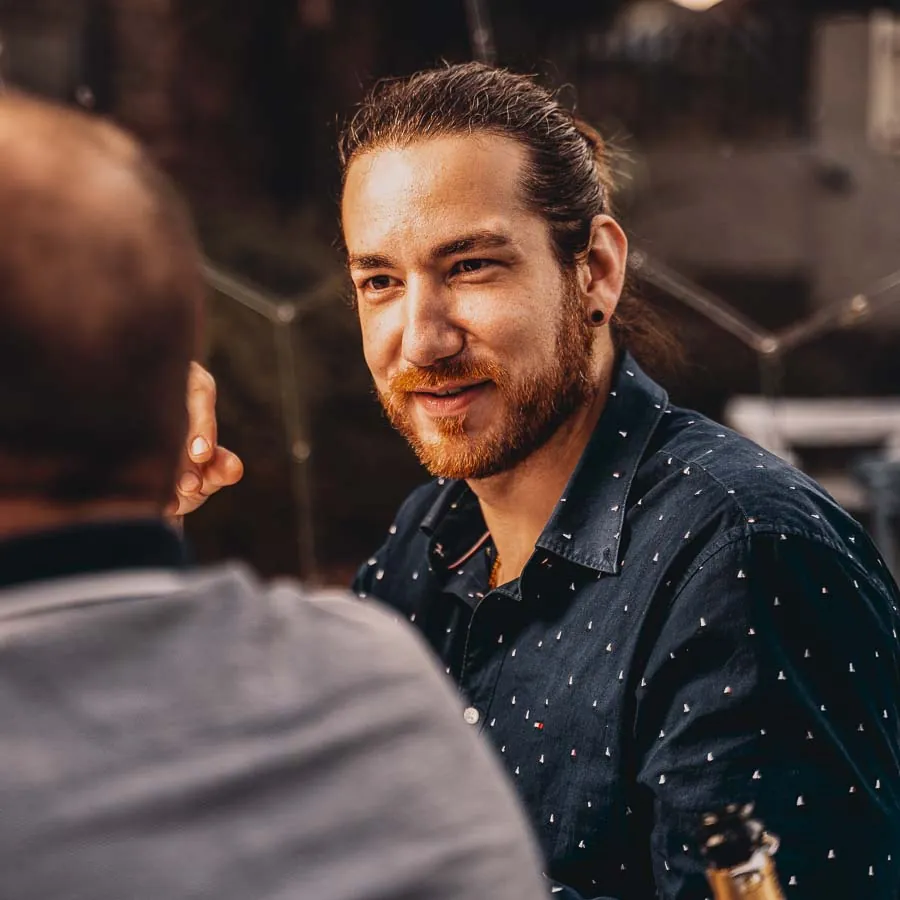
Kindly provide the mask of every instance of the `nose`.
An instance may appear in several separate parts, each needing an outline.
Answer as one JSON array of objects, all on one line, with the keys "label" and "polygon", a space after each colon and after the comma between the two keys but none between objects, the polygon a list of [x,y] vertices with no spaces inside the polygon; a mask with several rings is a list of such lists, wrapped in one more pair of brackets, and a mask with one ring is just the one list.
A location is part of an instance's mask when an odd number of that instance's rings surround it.
[{"label": "nose", "polygon": [[405,299],[405,317],[402,344],[402,354],[405,361],[415,366],[423,368],[433,365],[443,359],[451,358],[461,352],[465,343],[465,332],[454,320],[451,298],[439,287],[423,279],[409,279]]}]

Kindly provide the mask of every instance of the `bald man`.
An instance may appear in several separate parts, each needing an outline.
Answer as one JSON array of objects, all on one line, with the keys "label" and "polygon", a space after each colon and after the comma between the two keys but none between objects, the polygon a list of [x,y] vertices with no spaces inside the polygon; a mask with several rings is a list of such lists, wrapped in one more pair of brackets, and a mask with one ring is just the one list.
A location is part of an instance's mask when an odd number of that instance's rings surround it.
[{"label": "bald man", "polygon": [[[392,900],[531,899],[543,895],[533,841],[499,769],[462,718],[462,710],[416,637],[380,609],[335,595],[312,595],[293,585],[264,586],[244,567],[190,568],[177,535],[164,523],[186,430],[185,396],[203,292],[193,228],[171,188],[128,137],[95,119],[18,96],[0,97],[0,770],[0,895],[18,900],[173,900],[208,897],[218,900]],[[241,464],[219,447],[209,463],[234,477]]]}]

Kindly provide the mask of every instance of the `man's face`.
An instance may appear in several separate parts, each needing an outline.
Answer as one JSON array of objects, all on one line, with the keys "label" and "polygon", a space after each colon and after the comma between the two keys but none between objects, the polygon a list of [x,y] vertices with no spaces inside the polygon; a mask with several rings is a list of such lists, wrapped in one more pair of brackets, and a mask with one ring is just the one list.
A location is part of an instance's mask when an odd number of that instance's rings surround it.
[{"label": "man's face", "polygon": [[350,164],[342,204],[343,229],[358,303],[365,356],[386,413],[432,474],[452,478],[485,478],[509,470],[545,443],[577,408],[590,401],[593,382],[590,373],[592,334],[573,278],[566,278],[554,256],[547,222],[525,208],[518,179],[527,152],[516,142],[496,135],[465,135],[424,140],[399,149],[389,147],[365,154]]}]

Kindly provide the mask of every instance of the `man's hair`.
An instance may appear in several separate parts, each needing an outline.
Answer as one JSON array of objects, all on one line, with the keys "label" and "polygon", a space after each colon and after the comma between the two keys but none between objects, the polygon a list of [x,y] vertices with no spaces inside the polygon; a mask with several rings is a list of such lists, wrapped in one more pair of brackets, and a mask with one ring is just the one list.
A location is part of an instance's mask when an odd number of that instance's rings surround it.
[{"label": "man's hair", "polygon": [[0,496],[41,497],[55,502],[76,503],[117,497],[165,502],[173,495],[175,474],[186,431],[185,392],[203,289],[193,225],[174,190],[131,139],[112,126],[85,114],[16,95],[0,96]]},{"label": "man's hair", "polygon": [[[601,214],[614,214],[615,185],[607,146],[597,131],[578,119],[533,78],[474,62],[421,71],[407,78],[386,80],[374,86],[340,136],[339,155],[344,181],[351,162],[360,154],[386,147],[402,147],[419,140],[452,135],[485,133],[510,138],[527,148],[528,158],[522,180],[523,195],[530,209],[548,222],[556,258],[567,272],[588,249],[593,218]],[[653,369],[665,369],[673,360],[678,345],[653,310],[626,288],[610,326],[617,345],[628,349]]]}]

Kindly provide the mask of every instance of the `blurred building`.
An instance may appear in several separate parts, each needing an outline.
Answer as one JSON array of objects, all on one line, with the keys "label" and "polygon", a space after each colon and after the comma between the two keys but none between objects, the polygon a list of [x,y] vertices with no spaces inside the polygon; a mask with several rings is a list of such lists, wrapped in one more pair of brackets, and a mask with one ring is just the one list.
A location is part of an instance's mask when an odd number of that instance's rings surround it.
[{"label": "blurred building", "polygon": [[[629,225],[638,239],[672,264],[726,288],[729,282],[749,279],[780,298],[779,311],[760,310],[776,322],[848,296],[900,266],[900,144],[875,143],[872,126],[873,106],[891,83],[900,84],[900,41],[891,14],[816,16],[784,4],[782,11],[763,18],[745,3],[739,16],[688,13],[663,0],[645,0],[628,8],[610,32],[584,36],[578,74],[580,100],[588,115],[634,124],[639,164]],[[889,321],[900,325],[900,305]],[[894,100],[893,116],[900,118],[900,101]]]},{"label": "blurred building", "polygon": [[[360,352],[355,316],[345,299],[336,233],[335,129],[373,79],[472,56],[471,1],[424,4],[416,0],[19,0],[0,0],[0,76],[8,82],[110,115],[137,133],[178,180],[193,204],[209,254],[219,266],[257,288],[263,306],[243,303],[220,284],[213,294],[209,361],[220,386],[221,435],[248,463],[245,483],[190,520],[189,529],[202,557],[244,556],[266,573],[319,570],[329,580],[343,580],[380,540],[401,498],[425,475],[379,413]],[[620,210],[636,245],[723,299],[762,328],[782,329],[861,291],[900,267],[899,20],[875,0],[726,0],[701,13],[667,0],[483,0],[499,64],[539,73],[619,148]],[[663,308],[687,346],[688,367],[667,385],[676,400],[720,418],[736,393],[828,398],[900,395],[900,303],[799,347],[762,374],[758,353],[650,284],[642,286],[649,300]],[[810,449],[801,462],[816,475],[850,471],[849,452],[825,446]]]}]

